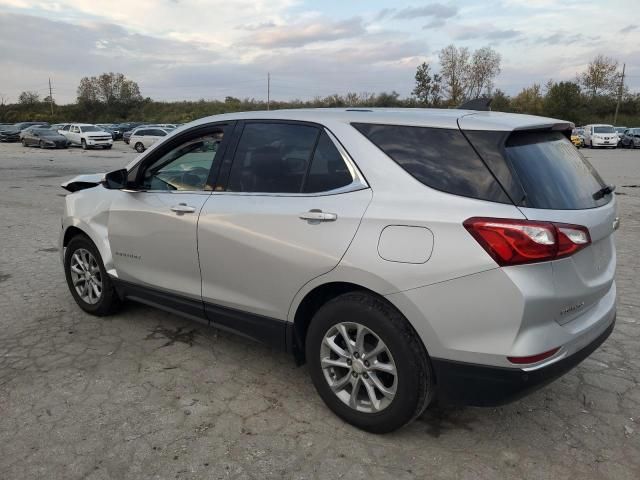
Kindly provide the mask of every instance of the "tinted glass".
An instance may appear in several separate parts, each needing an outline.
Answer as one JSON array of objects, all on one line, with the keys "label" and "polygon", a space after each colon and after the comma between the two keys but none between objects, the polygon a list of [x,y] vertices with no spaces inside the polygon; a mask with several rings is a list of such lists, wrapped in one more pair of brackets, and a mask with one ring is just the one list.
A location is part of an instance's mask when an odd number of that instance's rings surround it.
[{"label": "tinted glass", "polygon": [[417,180],[430,187],[452,194],[498,202],[508,203],[509,199],[465,138],[459,130],[389,125],[361,124],[353,124],[357,129]]},{"label": "tinted glass", "polygon": [[327,134],[323,131],[316,147],[306,180],[304,185],[303,192],[308,193],[324,192],[343,187],[349,184],[354,180],[337,148]]},{"label": "tinted glass", "polygon": [[255,123],[245,125],[235,154],[228,184],[227,190],[241,192],[288,193],[301,193],[304,179],[319,131],[314,127],[303,125],[268,123]]},{"label": "tinted glass", "polygon": [[95,126],[82,126],[81,128],[82,132],[99,132],[103,131],[103,130]]},{"label": "tinted glass", "polygon": [[605,185],[595,170],[561,132],[522,132],[511,135],[506,144],[507,157],[510,161],[524,189],[526,196],[522,206],[545,209],[586,209],[604,205],[610,201],[612,195],[606,195],[597,201],[592,196]]},{"label": "tinted glass", "polygon": [[144,168],[142,175],[142,188],[149,190],[162,190],[195,191],[204,189],[224,133],[221,131],[197,137],[184,143],[165,154],[151,164]]},{"label": "tinted glass", "polygon": [[609,126],[595,126],[597,127],[593,127],[593,132],[597,134],[615,133],[613,127]]}]

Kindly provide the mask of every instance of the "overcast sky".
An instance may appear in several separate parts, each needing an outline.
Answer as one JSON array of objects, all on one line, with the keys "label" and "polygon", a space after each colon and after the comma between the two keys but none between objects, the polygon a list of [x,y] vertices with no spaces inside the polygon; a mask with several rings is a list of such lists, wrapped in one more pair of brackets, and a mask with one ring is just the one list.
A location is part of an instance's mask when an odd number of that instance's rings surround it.
[{"label": "overcast sky", "polygon": [[437,51],[450,43],[475,49],[489,44],[503,56],[502,72],[495,84],[511,95],[534,82],[573,79],[596,54],[602,53],[627,63],[628,85],[634,91],[640,90],[640,15],[634,0],[544,0],[460,1],[297,0],[65,0],[54,1],[0,0],[0,94],[14,102],[22,90],[33,90],[45,97],[51,76],[56,102],[73,102],[80,78],[108,71],[120,72],[139,83],[143,95],[162,100],[222,99],[226,96],[266,98],[266,74],[271,71],[273,99],[285,100],[295,98],[307,99],[332,93],[398,91],[402,96],[410,95],[416,66],[425,60],[437,67]]}]

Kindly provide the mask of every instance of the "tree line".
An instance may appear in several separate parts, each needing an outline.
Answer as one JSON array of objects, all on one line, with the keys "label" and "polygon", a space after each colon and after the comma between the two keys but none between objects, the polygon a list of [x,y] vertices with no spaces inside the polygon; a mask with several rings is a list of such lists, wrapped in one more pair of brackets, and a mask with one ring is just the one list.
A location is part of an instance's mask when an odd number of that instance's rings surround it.
[{"label": "tree line", "polygon": [[[410,96],[404,98],[397,92],[335,94],[306,100],[271,101],[270,109],[332,107],[426,107],[453,108],[467,100],[485,97],[493,98],[491,110],[549,116],[569,120],[577,124],[600,122],[612,123],[618,95],[621,99],[617,124],[629,126],[640,126],[640,93],[632,93],[622,86],[618,61],[601,55],[596,57],[572,80],[556,81],[551,79],[543,84],[535,83],[510,96],[495,87],[495,81],[501,71],[501,55],[490,47],[483,47],[474,51],[450,44],[438,53],[438,72],[427,62],[418,66],[415,75],[415,87]],[[0,97],[0,122],[14,122],[26,120],[38,120],[55,122],[82,121],[101,123],[140,121],[169,123],[186,122],[209,115],[239,111],[265,110],[267,102],[262,99],[227,97],[223,100],[211,100],[164,102],[143,97],[137,83],[121,73],[110,73],[82,78],[77,89],[77,100],[73,104],[55,105],[51,116],[51,97],[41,98],[37,92],[26,91],[21,93],[16,103],[8,104]]]}]

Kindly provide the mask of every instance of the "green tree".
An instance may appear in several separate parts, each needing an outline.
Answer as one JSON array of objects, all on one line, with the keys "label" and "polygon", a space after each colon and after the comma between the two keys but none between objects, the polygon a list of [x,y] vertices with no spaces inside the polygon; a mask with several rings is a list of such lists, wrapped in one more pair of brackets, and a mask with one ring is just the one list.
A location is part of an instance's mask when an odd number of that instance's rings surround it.
[{"label": "green tree", "polygon": [[583,102],[580,87],[577,83],[568,81],[562,81],[557,83],[552,83],[548,86],[546,94],[544,98],[544,114],[552,117],[569,120],[575,123],[580,123],[581,119]]},{"label": "green tree", "polygon": [[541,86],[535,83],[530,87],[524,88],[510,101],[514,111],[521,113],[525,113],[534,115],[538,115],[542,114],[544,105]]},{"label": "green tree", "polygon": [[501,89],[497,89],[493,92],[492,97],[491,110],[496,111],[503,112],[507,112],[511,111],[511,101],[510,97],[505,94]]},{"label": "green tree", "polygon": [[436,106],[440,103],[441,97],[441,77],[438,73],[431,74],[429,63],[424,62],[418,66],[415,76],[415,87],[411,94],[417,99],[419,103],[425,106]]}]

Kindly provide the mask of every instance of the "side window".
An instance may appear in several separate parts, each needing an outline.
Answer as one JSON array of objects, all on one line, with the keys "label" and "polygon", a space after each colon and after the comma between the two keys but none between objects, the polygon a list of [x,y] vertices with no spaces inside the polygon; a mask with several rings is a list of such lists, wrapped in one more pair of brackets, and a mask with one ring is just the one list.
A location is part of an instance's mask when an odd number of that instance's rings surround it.
[{"label": "side window", "polygon": [[66,125],[61,129],[64,131],[69,131],[70,127],[70,125]]},{"label": "side window", "polygon": [[148,130],[138,130],[133,133],[133,135],[138,136],[145,136],[147,131]]},{"label": "side window", "polygon": [[326,132],[323,132],[318,142],[309,171],[306,178],[303,190],[304,193],[311,193],[324,192],[343,187],[350,184],[353,180],[352,176],[340,153]]},{"label": "side window", "polygon": [[166,153],[159,158],[143,168],[141,175],[141,187],[147,190],[186,191],[196,191],[204,189],[212,166],[216,167],[219,161],[218,148],[223,138],[224,130],[221,128],[213,132],[190,139]]},{"label": "side window", "polygon": [[149,134],[152,136],[166,136],[166,132],[162,131],[164,130],[155,129],[153,130],[151,130]]},{"label": "side window", "polygon": [[234,158],[227,187],[227,191],[242,192],[279,193],[301,193],[304,180],[319,132],[319,128],[303,125],[272,123],[247,123],[244,128]]}]

